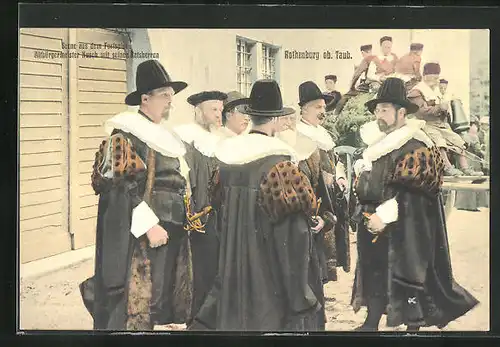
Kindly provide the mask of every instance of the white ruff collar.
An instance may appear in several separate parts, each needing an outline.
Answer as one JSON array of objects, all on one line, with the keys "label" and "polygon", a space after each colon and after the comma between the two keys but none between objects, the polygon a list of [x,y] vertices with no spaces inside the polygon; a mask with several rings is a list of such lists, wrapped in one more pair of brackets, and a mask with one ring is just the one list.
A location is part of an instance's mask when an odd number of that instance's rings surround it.
[{"label": "white ruff collar", "polygon": [[104,130],[110,136],[114,129],[118,129],[131,134],[135,136],[148,145],[149,147],[165,156],[175,158],[183,156],[186,152],[185,147],[178,137],[173,134],[161,124],[157,124],[148,120],[143,116],[137,112],[125,111],[107,120],[104,124]]},{"label": "white ruff collar", "polygon": [[412,88],[421,92],[423,96],[426,101],[434,101],[438,102],[443,98],[439,90],[439,88],[434,89],[434,90],[429,87],[425,82],[421,81],[416,86]]},{"label": "white ruff collar", "polygon": [[215,156],[224,163],[231,165],[240,165],[249,163],[273,155],[283,155],[290,156],[292,162],[297,162],[298,156],[294,149],[284,142],[275,137],[266,136],[261,134],[252,133],[250,134],[244,134],[236,136],[220,141],[215,152]]},{"label": "white ruff collar", "polygon": [[389,54],[388,56],[382,55],[377,56],[379,60],[383,61],[385,58],[387,61],[391,61],[395,59],[394,58],[393,54]]},{"label": "white ruff collar", "polygon": [[194,147],[204,155],[208,157],[213,157],[218,143],[222,138],[218,135],[210,132],[206,130],[201,126],[195,123],[191,123],[189,124],[185,124],[175,127],[174,130],[180,137],[183,141],[189,144],[193,144]]},{"label": "white ruff collar", "polygon": [[296,127],[298,132],[314,141],[318,146],[322,150],[328,151],[334,148],[335,144],[332,138],[326,129],[319,125],[317,126],[313,126],[309,124],[304,123],[304,121],[298,121]]},{"label": "white ruff collar", "polygon": [[372,162],[393,151],[400,148],[411,139],[414,138],[424,143],[428,147],[432,147],[434,144],[430,138],[426,135],[422,129],[425,125],[425,121],[414,119],[406,119],[406,125],[388,134],[381,132],[378,128],[376,121],[369,122],[362,126],[360,130],[361,137],[368,147],[363,153],[363,157],[364,159]]},{"label": "white ruff collar", "polygon": [[224,126],[223,125],[216,133],[216,135],[220,136],[222,138],[226,138],[236,136],[238,135],[230,129]]}]

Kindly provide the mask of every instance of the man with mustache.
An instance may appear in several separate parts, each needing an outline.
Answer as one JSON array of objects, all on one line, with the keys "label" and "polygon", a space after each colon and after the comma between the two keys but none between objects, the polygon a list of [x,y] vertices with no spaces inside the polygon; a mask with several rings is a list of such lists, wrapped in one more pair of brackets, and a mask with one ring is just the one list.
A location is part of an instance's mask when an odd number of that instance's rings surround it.
[{"label": "man with mustache", "polygon": [[173,96],[186,88],[187,83],[179,81],[172,81],[162,65],[157,60],[148,60],[138,66],[136,76],[137,90],[126,96],[125,104],[139,107],[138,112],[123,112],[106,121],[105,129],[109,136],[101,145],[96,155],[92,176],[92,186],[99,199],[97,223],[95,269],[94,277],[82,283],[81,288],[84,302],[94,319],[94,329],[131,330],[152,330],[155,325],[186,322],[189,316],[191,291],[189,278],[185,276],[191,258],[186,247],[186,234],[183,228],[185,221],[184,197],[189,169],[184,161],[185,147],[177,137],[160,124],[164,113],[170,107]]},{"label": "man with mustache", "polygon": [[[205,91],[190,96],[187,100],[194,108],[195,116],[195,123],[177,126],[174,130],[180,137],[186,146],[186,160],[190,169],[189,176],[189,183],[191,190],[191,214],[200,213],[211,205],[209,191],[212,178],[217,169],[218,162],[214,155],[217,145],[221,138],[217,133],[222,125],[222,117],[223,101],[227,98],[227,94],[219,91]],[[190,238],[193,258],[193,296],[192,317],[196,314],[212,285],[217,270],[218,252],[218,241],[215,210],[200,217],[196,223],[191,225]]]},{"label": "man with mustache", "polygon": [[245,96],[237,91],[232,91],[227,93],[228,97],[224,102],[224,107],[222,113],[222,123],[223,125],[220,132],[223,137],[230,137],[242,134],[249,130],[249,117],[239,111],[239,106],[243,105],[249,100]]},{"label": "man with mustache", "polygon": [[368,146],[354,166],[357,178],[355,190],[360,206],[357,241],[358,256],[351,304],[356,312],[363,306],[367,306],[368,314],[364,323],[355,330],[377,331],[382,314],[387,314],[387,326],[394,327],[404,324],[413,331],[425,326],[443,327],[466,313],[478,304],[477,300],[453,279],[441,191],[443,181],[444,165],[440,152],[433,142],[422,130],[425,125],[423,120],[407,119],[407,115],[418,111],[418,107],[407,99],[404,83],[401,79],[387,78],[381,86],[376,97],[365,104],[370,112],[376,115],[376,121],[365,124],[361,129],[363,140]]}]

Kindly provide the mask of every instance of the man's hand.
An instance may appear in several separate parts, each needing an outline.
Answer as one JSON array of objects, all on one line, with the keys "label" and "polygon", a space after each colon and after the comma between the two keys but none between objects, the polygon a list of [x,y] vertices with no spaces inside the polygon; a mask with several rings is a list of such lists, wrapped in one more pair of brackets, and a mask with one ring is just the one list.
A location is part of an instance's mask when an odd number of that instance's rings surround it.
[{"label": "man's hand", "polygon": [[439,104],[439,108],[444,111],[447,111],[448,109],[448,102],[443,102]]},{"label": "man's hand", "polygon": [[347,181],[346,179],[341,177],[342,178],[337,179],[337,183],[341,188],[344,192],[347,188],[348,184],[347,185]]},{"label": "man's hand", "polygon": [[168,234],[166,230],[159,225],[157,224],[147,231],[147,236],[149,240],[151,248],[155,248],[164,245],[168,242]]},{"label": "man's hand", "polygon": [[312,231],[315,233],[319,233],[321,231],[325,224],[324,220],[319,216],[314,216],[316,217],[312,217],[319,223],[314,227],[313,226]]},{"label": "man's hand", "polygon": [[375,235],[379,234],[385,229],[386,225],[382,221],[379,216],[375,213],[370,216],[366,225],[369,232]]}]

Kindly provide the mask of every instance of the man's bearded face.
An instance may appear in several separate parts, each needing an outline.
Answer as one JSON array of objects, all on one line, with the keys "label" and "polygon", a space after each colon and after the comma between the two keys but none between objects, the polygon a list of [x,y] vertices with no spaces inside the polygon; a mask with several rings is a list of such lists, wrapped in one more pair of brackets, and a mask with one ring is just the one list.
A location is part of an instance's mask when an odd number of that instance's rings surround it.
[{"label": "man's bearded face", "polygon": [[389,55],[391,53],[392,49],[392,42],[387,40],[385,41],[383,41],[381,45],[381,50],[384,56],[385,55]]},{"label": "man's bearded face", "polygon": [[317,126],[321,124],[325,117],[325,113],[326,104],[323,99],[317,99],[319,100],[314,100],[307,103],[302,109],[302,117],[305,121],[314,126]]},{"label": "man's bearded face", "polygon": [[376,121],[379,128],[383,133],[388,133],[392,131],[399,126],[401,121],[398,116],[396,109],[393,104],[389,103],[380,103],[375,107],[374,113],[376,117]]}]

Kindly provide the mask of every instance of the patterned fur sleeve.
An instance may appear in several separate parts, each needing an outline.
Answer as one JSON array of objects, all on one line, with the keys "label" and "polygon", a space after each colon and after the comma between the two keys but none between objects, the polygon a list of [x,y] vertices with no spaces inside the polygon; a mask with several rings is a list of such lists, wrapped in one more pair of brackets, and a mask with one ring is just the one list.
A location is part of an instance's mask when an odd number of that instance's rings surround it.
[{"label": "patterned fur sleeve", "polygon": [[444,162],[439,150],[436,146],[430,148],[426,147],[421,147],[406,154],[397,159],[395,171],[389,182],[405,186],[409,188],[418,190],[432,196],[438,194],[443,183],[444,167]]},{"label": "patterned fur sleeve", "polygon": [[273,166],[269,172],[263,178],[260,185],[259,203],[273,223],[277,223],[287,216],[296,213],[303,212],[309,217],[314,216],[317,206],[317,200],[310,183],[308,179],[299,169],[296,165],[289,161],[285,161]]},{"label": "patterned fur sleeve", "polygon": [[108,189],[113,185],[125,179],[134,177],[139,173],[146,171],[146,166],[144,162],[133,147],[132,142],[121,133],[117,133],[102,142],[98,152],[96,152],[91,179],[91,183],[96,195]]}]

